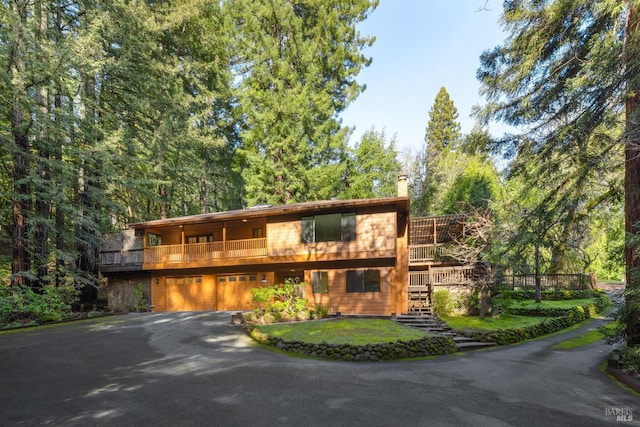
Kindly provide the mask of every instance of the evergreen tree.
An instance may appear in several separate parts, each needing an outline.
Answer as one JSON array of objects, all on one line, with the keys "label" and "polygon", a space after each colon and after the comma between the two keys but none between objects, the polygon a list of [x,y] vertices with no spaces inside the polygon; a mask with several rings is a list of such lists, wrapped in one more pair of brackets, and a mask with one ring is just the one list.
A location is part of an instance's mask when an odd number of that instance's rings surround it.
[{"label": "evergreen tree", "polygon": [[[570,1],[548,0],[544,1],[509,1],[504,4],[503,24],[510,35],[505,44],[483,54],[478,75],[489,103],[479,115],[484,119],[497,119],[526,130],[528,137],[508,136],[497,142],[497,148],[522,157],[529,163],[545,163],[549,171],[557,171],[566,165],[577,172],[569,177],[554,175],[560,180],[549,187],[556,187],[554,200],[564,199],[565,230],[571,230],[582,204],[591,205],[591,201],[580,200],[575,193],[595,182],[589,174],[597,176],[601,170],[614,168],[621,161],[615,159],[622,140],[626,153],[625,171],[626,227],[628,233],[635,233],[634,226],[640,219],[640,166],[638,121],[633,119],[638,112],[640,77],[638,11],[640,4],[637,0],[622,2],[611,0],[576,0]],[[630,273],[640,266],[640,261],[629,246],[626,251],[628,286],[638,286],[638,279]],[[629,344],[636,345],[640,340],[636,320],[629,324]],[[603,129],[619,129],[626,106],[625,130],[618,138]],[[602,193],[614,196],[616,192],[606,190]]]},{"label": "evergreen tree", "polygon": [[397,179],[401,169],[397,152],[395,148],[396,142],[394,137],[387,143],[384,130],[378,131],[372,128],[363,134],[360,141],[354,149],[352,164],[348,169],[348,186],[340,196],[345,199],[355,199],[385,197],[393,197],[397,195]]},{"label": "evergreen tree", "polygon": [[234,0],[224,3],[231,12],[237,31],[234,35],[234,50],[236,54],[235,73],[239,83],[237,92],[243,119],[241,156],[247,204],[265,203],[276,204],[316,199],[317,194],[310,194],[310,175],[317,175],[313,170],[333,164],[342,158],[345,149],[346,131],[342,129],[337,116],[363,89],[353,79],[370,61],[362,55],[361,50],[372,43],[373,39],[360,36],[355,27],[377,6],[377,1],[359,0],[319,0],[297,3],[280,0],[266,3],[244,0]]},{"label": "evergreen tree", "polygon": [[438,212],[441,208],[443,194],[449,189],[455,178],[464,168],[464,163],[460,162],[456,150],[461,141],[460,125],[457,120],[458,116],[457,110],[446,89],[441,87],[429,112],[429,119],[425,134],[425,145],[424,154],[417,158],[417,168],[419,175],[412,183],[412,212],[416,215],[434,214]]},{"label": "evergreen tree", "polygon": [[441,87],[436,97],[433,105],[429,113],[429,119],[425,134],[425,141],[427,145],[427,156],[454,150],[460,141],[461,135],[461,128],[458,119],[458,112],[445,87]]}]

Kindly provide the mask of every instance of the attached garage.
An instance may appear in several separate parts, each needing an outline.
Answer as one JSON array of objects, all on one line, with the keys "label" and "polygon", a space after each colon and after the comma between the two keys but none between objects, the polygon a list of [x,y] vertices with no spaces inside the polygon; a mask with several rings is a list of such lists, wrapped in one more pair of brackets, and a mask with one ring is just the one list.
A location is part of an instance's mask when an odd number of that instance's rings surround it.
[{"label": "attached garage", "polygon": [[252,298],[251,289],[258,286],[255,275],[248,276],[246,275],[228,275],[217,277],[217,290],[218,310],[247,310],[251,309],[251,300]]},{"label": "attached garage", "polygon": [[153,311],[159,312],[166,311],[208,311],[215,310],[215,289],[211,276],[187,276],[155,278],[152,287],[152,298],[154,309]]},{"label": "attached garage", "polygon": [[227,274],[221,275],[207,274],[184,276],[161,276],[152,278],[152,303],[154,312],[175,311],[231,311],[236,310],[240,311],[253,309],[251,288],[273,285],[273,273],[248,273],[246,274]]}]

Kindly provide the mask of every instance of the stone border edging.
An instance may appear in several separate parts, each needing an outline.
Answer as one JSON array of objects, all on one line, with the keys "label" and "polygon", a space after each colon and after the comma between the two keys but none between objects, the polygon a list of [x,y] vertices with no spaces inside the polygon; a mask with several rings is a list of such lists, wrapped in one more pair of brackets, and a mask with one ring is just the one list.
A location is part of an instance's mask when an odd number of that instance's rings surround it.
[{"label": "stone border edging", "polygon": [[320,343],[308,343],[300,341],[289,341],[276,337],[272,337],[267,334],[262,333],[257,329],[248,324],[247,329],[251,337],[258,342],[286,351],[297,354],[334,360],[355,361],[382,361],[442,355],[456,353],[458,349],[453,339],[446,336],[427,336],[418,340],[403,341],[375,344],[360,345]]}]

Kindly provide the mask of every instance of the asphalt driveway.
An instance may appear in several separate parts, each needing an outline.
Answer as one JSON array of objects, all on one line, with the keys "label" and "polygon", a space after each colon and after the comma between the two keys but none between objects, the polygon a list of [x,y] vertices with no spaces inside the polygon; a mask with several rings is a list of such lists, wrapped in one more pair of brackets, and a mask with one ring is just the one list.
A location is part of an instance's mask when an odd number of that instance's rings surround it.
[{"label": "asphalt driveway", "polygon": [[[551,345],[585,330],[518,345],[418,361],[363,363],[326,361],[289,357],[257,345],[237,326],[230,325],[230,313],[181,313],[133,314],[0,334],[0,426],[62,425],[67,426],[106,425],[129,426],[264,426],[268,425],[325,426],[566,426],[639,425],[640,398],[617,385],[597,369],[611,347],[599,342],[574,350],[552,350]],[[616,421],[616,413],[630,414],[634,421]]]}]

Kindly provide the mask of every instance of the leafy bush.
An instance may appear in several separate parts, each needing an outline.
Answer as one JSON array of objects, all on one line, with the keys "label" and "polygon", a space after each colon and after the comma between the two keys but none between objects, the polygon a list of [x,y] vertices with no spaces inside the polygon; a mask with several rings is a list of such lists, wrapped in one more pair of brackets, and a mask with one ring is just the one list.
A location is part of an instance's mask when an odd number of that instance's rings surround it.
[{"label": "leafy bush", "polygon": [[138,312],[144,312],[148,311],[148,307],[147,302],[144,296],[144,284],[141,283],[133,287],[132,292],[136,301],[135,310]]},{"label": "leafy bush", "polygon": [[492,307],[494,311],[499,312],[507,312],[513,304],[514,299],[512,293],[512,291],[506,288],[502,288],[504,289],[500,289],[498,294],[492,298]]},{"label": "leafy bush", "polygon": [[302,317],[308,317],[308,312],[305,314],[299,314],[307,309],[308,301],[302,295],[302,290],[305,284],[295,284],[288,280],[283,284],[251,289],[254,312],[254,316],[245,316],[245,321],[249,322],[250,317],[255,323],[272,323],[278,321],[290,321],[298,319]]},{"label": "leafy bush", "polygon": [[75,288],[68,286],[57,287],[48,285],[43,288],[41,293],[37,293],[31,288],[27,286],[0,286],[0,323],[6,323],[17,322],[28,323],[34,321],[40,323],[58,321],[70,316],[72,304],[76,302],[78,297],[78,292]]},{"label": "leafy bush", "polygon": [[451,295],[450,290],[445,289],[435,291],[433,295],[432,306],[434,314],[440,317],[446,316],[450,315],[454,308],[454,302]]},{"label": "leafy bush", "polygon": [[624,370],[628,372],[640,372],[640,347],[629,347],[625,345],[619,348],[618,351],[620,355],[620,362]]},{"label": "leafy bush", "polygon": [[315,318],[319,319],[328,317],[329,309],[329,307],[325,306],[322,304],[316,304],[312,313],[312,317]]}]

